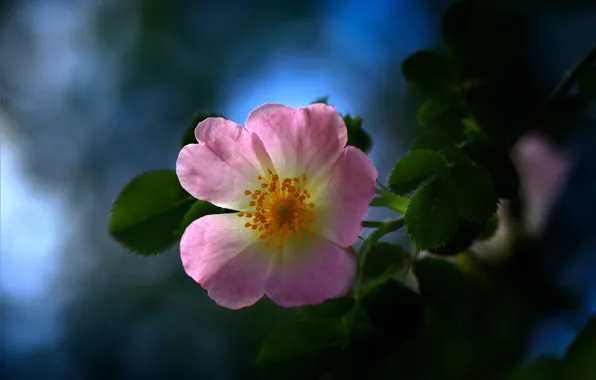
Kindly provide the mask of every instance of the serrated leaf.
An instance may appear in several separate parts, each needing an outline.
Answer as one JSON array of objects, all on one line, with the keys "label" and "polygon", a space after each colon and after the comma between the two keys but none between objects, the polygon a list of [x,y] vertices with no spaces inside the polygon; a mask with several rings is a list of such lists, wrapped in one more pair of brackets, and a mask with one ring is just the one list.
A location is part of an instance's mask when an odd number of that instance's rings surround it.
[{"label": "serrated leaf", "polygon": [[477,238],[484,227],[484,224],[470,222],[460,217],[457,223],[457,228],[455,232],[446,243],[433,249],[432,252],[441,255],[455,255],[468,249],[470,246]]},{"label": "serrated leaf", "polygon": [[179,225],[195,200],[181,188],[176,173],[172,170],[153,170],[140,175],[134,178],[129,182],[118,196],[113,206],[109,224],[109,230],[111,237],[127,248],[138,254],[156,254],[164,251],[176,242],[179,238]]},{"label": "serrated leaf", "polygon": [[430,177],[438,173],[447,167],[447,163],[441,155],[435,152],[428,150],[416,150],[409,152],[401,158],[391,170],[387,184],[392,191],[398,194],[404,194],[414,190]]},{"label": "serrated leaf", "polygon": [[448,242],[455,232],[457,228],[458,216],[458,212],[450,193],[448,185],[444,181],[434,180],[417,191],[411,199],[405,217],[405,225],[407,233],[419,249],[432,249],[440,246]]},{"label": "serrated leaf", "polygon": [[454,86],[454,76],[448,61],[440,54],[436,52],[428,50],[420,50],[407,57],[402,63],[401,69],[405,80],[420,89],[428,92],[447,91],[452,91]]},{"label": "serrated leaf", "polygon": [[404,269],[410,266],[411,257],[409,253],[404,250],[401,246],[386,242],[378,242],[372,246],[363,267],[363,273],[362,275],[364,280],[373,280],[380,279],[385,280],[394,276],[403,275]]},{"label": "serrated leaf", "polygon": [[314,367],[317,363],[336,352],[340,351],[347,338],[333,324],[322,321],[309,320],[296,322],[282,327],[269,335],[262,344],[256,361],[256,365],[270,369],[301,370],[305,370],[309,367]]},{"label": "serrated leaf", "polygon": [[382,194],[381,196],[373,198],[370,204],[371,207],[386,207],[402,214],[406,212],[410,199],[406,197],[401,196],[391,193],[387,192],[386,194]]},{"label": "serrated leaf", "polygon": [[493,215],[493,216],[489,218],[485,224],[483,229],[479,232],[476,238],[477,241],[487,240],[494,236],[499,226],[499,220],[497,216],[498,215]]},{"label": "serrated leaf", "polygon": [[485,222],[496,211],[498,203],[498,196],[493,184],[491,177],[486,170],[478,166],[471,164],[463,164],[461,165],[456,165],[450,168],[449,179],[451,192],[459,213],[464,218],[473,222]]},{"label": "serrated leaf", "polygon": [[197,141],[195,137],[195,130],[198,124],[202,121],[210,117],[223,117],[222,115],[214,113],[202,113],[193,115],[192,120],[190,124],[186,129],[182,137],[181,142],[181,147],[190,144],[197,144]]},{"label": "serrated leaf", "polygon": [[431,150],[437,152],[446,147],[449,147],[454,145],[453,141],[448,134],[438,130],[429,130],[420,134],[414,141],[410,149],[413,150]]},{"label": "serrated leaf", "polygon": [[350,297],[329,299],[318,305],[314,305],[304,306],[299,309],[301,313],[307,316],[319,319],[332,320],[340,319],[352,309],[355,304],[355,300]]},{"label": "serrated leaf", "polygon": [[181,235],[191,223],[200,218],[207,215],[218,214],[222,213],[225,210],[208,202],[199,200],[196,200],[192,205],[190,209],[185,213],[179,229]]},{"label": "serrated leaf", "polygon": [[365,153],[369,153],[372,149],[373,145],[373,141],[371,136],[362,128],[362,120],[359,116],[353,117],[347,113],[343,118],[347,128],[348,132],[348,138],[347,145],[354,146],[360,149]]}]

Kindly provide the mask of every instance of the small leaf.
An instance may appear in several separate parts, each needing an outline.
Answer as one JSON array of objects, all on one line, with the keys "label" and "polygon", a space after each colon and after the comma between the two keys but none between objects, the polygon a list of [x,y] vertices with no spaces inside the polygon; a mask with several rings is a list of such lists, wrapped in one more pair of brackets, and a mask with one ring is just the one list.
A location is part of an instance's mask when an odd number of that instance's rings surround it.
[{"label": "small leaf", "polygon": [[366,294],[362,302],[376,333],[385,339],[392,341],[396,345],[402,340],[408,338],[417,333],[424,320],[424,306],[420,296],[409,289],[399,284],[395,281],[390,280],[372,289]]},{"label": "small leaf", "polygon": [[363,268],[363,280],[387,279],[397,275],[403,275],[404,269],[408,267],[411,260],[410,254],[404,250],[401,246],[386,242],[377,242],[371,249],[365,262]]},{"label": "small leaf", "polygon": [[592,96],[596,96],[596,65],[592,65],[583,71],[578,79],[578,84],[580,91],[584,94]]},{"label": "small leaf", "polygon": [[448,134],[438,130],[428,130],[419,135],[414,141],[411,147],[411,150],[431,150],[437,152],[446,147],[450,147],[454,145],[453,141]]},{"label": "small leaf", "polygon": [[373,327],[365,309],[361,306],[357,306],[348,312],[340,321],[340,330],[347,336],[349,336],[350,340],[362,340],[366,339],[372,335],[374,331]]},{"label": "small leaf", "polygon": [[216,214],[222,213],[225,210],[206,201],[196,200],[192,205],[192,206],[186,213],[181,223],[179,230],[181,235],[191,223],[200,218],[207,215]]},{"label": "small leaf", "polygon": [[350,297],[343,297],[341,298],[329,299],[318,305],[314,305],[304,306],[299,309],[301,313],[307,316],[319,319],[332,320],[340,319],[352,309],[355,304],[355,300]]},{"label": "small leaf", "polygon": [[484,224],[474,223],[470,222],[462,218],[458,218],[457,227],[456,231],[450,239],[444,244],[431,250],[432,252],[441,255],[455,255],[464,251],[469,248],[471,244],[475,241],[480,233],[484,229]]},{"label": "small leaf", "polygon": [[504,199],[509,199],[517,196],[519,187],[519,177],[516,169],[507,152],[500,149],[484,141],[476,141],[466,145],[465,150],[471,159],[477,164],[485,168],[490,174],[499,198]]},{"label": "small leaf", "polygon": [[420,293],[424,299],[427,305],[440,314],[463,318],[470,318],[471,316],[467,314],[468,310],[474,306],[473,300],[480,294],[478,284],[472,278],[467,276],[452,263],[443,259],[425,258],[415,263],[414,268],[414,272],[418,281]]},{"label": "small leaf", "polygon": [[454,78],[451,68],[447,60],[440,54],[436,52],[427,50],[421,50],[409,56],[404,60],[401,67],[402,73],[406,81],[423,90],[431,92],[452,90]]},{"label": "small leaf", "polygon": [[434,124],[436,120],[441,118],[444,114],[452,108],[452,104],[448,98],[439,96],[435,96],[430,98],[420,106],[417,115],[417,119],[420,126],[425,127],[430,127]]},{"label": "small leaf", "polygon": [[256,364],[269,373],[290,374],[294,371],[293,378],[312,378],[319,373],[318,369],[326,361],[331,359],[336,353],[340,351],[346,342],[346,338],[337,327],[330,323],[322,321],[309,320],[296,322],[285,326],[271,333],[261,345]]},{"label": "small leaf", "polygon": [[153,170],[140,175],[132,179],[121,192],[114,203],[109,224],[109,232],[114,239],[129,249],[139,254],[156,254],[164,251],[178,240],[179,225],[195,200],[181,188],[176,173],[172,170]]},{"label": "small leaf", "polygon": [[181,142],[181,148],[189,144],[197,144],[197,141],[195,137],[195,130],[198,124],[202,121],[210,117],[223,117],[222,115],[214,113],[206,113],[202,114],[197,114],[193,115],[192,120],[190,124],[185,131],[182,137]]},{"label": "small leaf", "polygon": [[417,150],[409,152],[398,161],[390,173],[389,178],[387,183],[391,190],[398,194],[403,194],[414,190],[430,177],[436,174],[446,168],[447,163],[443,157],[437,153],[429,150]]},{"label": "small leaf", "polygon": [[372,199],[370,206],[375,207],[386,207],[405,215],[410,199],[402,196],[387,192],[380,196]]},{"label": "small leaf", "polygon": [[592,379],[596,378],[596,349],[596,317],[592,317],[581,331],[576,339],[569,348],[565,358],[566,376],[563,378],[570,379]]},{"label": "small leaf", "polygon": [[562,376],[563,362],[556,358],[544,357],[546,358],[540,358],[529,365],[508,374],[501,379],[504,380],[558,380],[567,378],[571,379],[573,378]]},{"label": "small leaf", "polygon": [[498,202],[498,197],[491,178],[488,172],[484,169],[478,166],[472,164],[454,165],[450,170],[449,178],[451,191],[460,215],[466,219],[473,222],[484,222],[496,211]]},{"label": "small leaf", "polygon": [[499,226],[499,220],[497,216],[498,215],[494,215],[488,219],[484,226],[484,227],[479,233],[476,238],[476,240],[482,241],[483,240],[487,240],[494,236]]},{"label": "small leaf", "polygon": [[318,98],[310,103],[311,104],[318,104],[316,103],[328,104],[329,96],[325,96]]},{"label": "small leaf", "polygon": [[418,190],[411,199],[409,206],[405,215],[405,226],[408,234],[417,246],[421,249],[430,249],[438,247],[446,243],[453,235],[457,229],[458,215],[457,209],[450,194],[449,187],[442,181],[435,180]]},{"label": "small leaf", "polygon": [[369,153],[372,149],[373,145],[373,141],[371,137],[362,127],[362,120],[359,116],[353,117],[347,114],[343,117],[348,131],[348,138],[347,145],[354,146],[360,149],[365,153]]}]

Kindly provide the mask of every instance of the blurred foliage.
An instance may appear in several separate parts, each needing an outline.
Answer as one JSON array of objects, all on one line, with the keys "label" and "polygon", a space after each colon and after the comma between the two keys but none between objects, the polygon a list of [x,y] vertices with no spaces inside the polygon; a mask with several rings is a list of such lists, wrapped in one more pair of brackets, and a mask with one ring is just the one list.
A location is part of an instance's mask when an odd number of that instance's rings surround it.
[{"label": "blurred foliage", "polygon": [[[92,230],[101,230],[107,219],[96,217],[106,206],[92,208],[89,228],[81,238],[85,248],[103,257],[100,267],[79,270],[76,294],[64,309],[64,339],[47,350],[68,358],[69,369],[61,376],[90,379],[143,377],[166,378],[256,378],[251,355],[261,348],[258,360],[274,378],[348,379],[352,378],[477,379],[591,378],[595,344],[593,319],[563,359],[544,359],[520,369],[529,329],[537,317],[576,306],[573,299],[536,265],[537,252],[533,241],[522,241],[511,258],[498,264],[473,263],[473,273],[440,258],[416,260],[417,250],[378,240],[404,226],[418,247],[459,259],[474,240],[485,239],[494,232],[496,199],[516,199],[520,179],[507,154],[511,137],[535,119],[539,128],[563,140],[583,114],[593,93],[593,68],[578,80],[580,95],[562,97],[543,111],[546,96],[538,84],[526,47],[532,15],[541,4],[528,1],[525,9],[509,1],[458,1],[447,10],[441,26],[443,47],[414,53],[401,62],[403,76],[411,90],[403,105],[392,103],[386,110],[397,135],[416,137],[409,152],[396,163],[388,182],[390,189],[372,203],[406,215],[371,231],[359,252],[360,276],[351,295],[300,309],[298,322],[294,310],[283,310],[264,300],[251,309],[233,312],[213,307],[202,290],[182,272],[177,254],[151,257],[159,271],[147,273],[133,262],[147,258],[126,258],[111,245],[99,242]],[[141,125],[94,142],[70,176],[74,205],[87,193],[105,201],[107,167],[133,167],[143,170],[165,156],[137,146],[174,146],[186,127],[182,144],[193,143],[193,129],[201,116],[186,125],[189,113],[216,110],[227,69],[236,62],[249,68],[265,65],[267,55],[255,49],[256,44],[269,51],[285,22],[317,16],[315,2],[284,3],[268,1],[246,3],[182,1],[175,9],[160,1],[105,2],[94,19],[102,47],[122,54],[122,77],[115,101],[131,115],[111,122]],[[156,227],[168,234],[153,236],[159,244],[136,249],[145,252],[161,251],[175,242],[186,225],[202,215],[219,212],[214,206],[191,199],[169,224]],[[352,144],[369,153],[373,139],[362,127],[362,118],[345,114]],[[122,243],[133,245],[139,240],[128,230],[139,225],[128,221],[111,229]],[[178,188],[156,199],[133,199],[165,205],[165,211],[179,195]],[[378,98],[398,99],[399,86],[388,79]],[[41,377],[29,360],[15,361],[21,372]],[[161,103],[158,120],[136,117]],[[302,41],[317,41],[320,29],[308,28]],[[39,122],[24,125],[16,133],[37,133]],[[406,275],[415,275],[420,294],[410,290]],[[34,168],[42,179],[51,175],[41,161]],[[453,181],[454,174],[476,178],[479,182]],[[288,319],[293,322],[264,339],[267,334]],[[48,356],[47,352],[33,352],[31,361]],[[68,258],[69,267],[80,265],[76,258]],[[125,28],[138,22],[134,34]]]}]

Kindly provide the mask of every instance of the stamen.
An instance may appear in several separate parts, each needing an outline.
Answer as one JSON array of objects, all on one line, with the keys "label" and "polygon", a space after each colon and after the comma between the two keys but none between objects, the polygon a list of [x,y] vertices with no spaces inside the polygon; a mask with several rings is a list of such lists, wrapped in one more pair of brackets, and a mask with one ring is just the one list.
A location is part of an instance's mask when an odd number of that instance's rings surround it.
[{"label": "stamen", "polygon": [[248,222],[243,226],[259,232],[259,239],[264,240],[263,248],[267,249],[273,242],[278,250],[282,249],[286,239],[303,237],[306,233],[313,234],[310,224],[315,220],[314,203],[305,201],[311,197],[309,191],[303,188],[306,177],[305,173],[295,177],[287,177],[282,179],[270,169],[266,169],[270,180],[266,180],[261,174],[256,177],[261,182],[260,189],[252,191],[245,189],[244,194],[252,199],[248,204],[255,212],[240,212],[237,216],[249,218],[252,222]]}]

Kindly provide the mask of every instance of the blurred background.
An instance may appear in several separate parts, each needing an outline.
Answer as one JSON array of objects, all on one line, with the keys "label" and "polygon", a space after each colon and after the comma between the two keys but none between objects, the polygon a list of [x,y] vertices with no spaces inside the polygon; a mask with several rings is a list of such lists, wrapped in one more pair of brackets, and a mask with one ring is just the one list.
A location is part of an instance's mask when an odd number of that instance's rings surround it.
[{"label": "blurred background", "polygon": [[[396,160],[407,150],[416,131],[416,100],[408,94],[399,68],[403,58],[418,49],[439,47],[441,15],[452,1],[413,0],[231,1],[177,1],[174,6],[158,0],[5,0],[0,3],[1,245],[2,347],[0,375],[3,379],[132,379],[157,378],[252,379],[258,375],[252,364],[261,341],[273,328],[293,318],[296,311],[277,307],[265,300],[248,309],[233,312],[216,306],[184,272],[176,249],[155,257],[136,257],[108,238],[109,207],[129,179],[145,170],[174,167],[181,135],[195,112],[218,112],[242,124],[251,109],[270,101],[299,107],[327,94],[338,111],[361,116],[376,145],[371,154],[383,181]],[[534,207],[550,209],[536,217],[543,221],[539,256],[558,283],[574,288],[582,297],[579,306],[537,319],[521,348],[527,361],[543,354],[561,355],[591,314],[596,313],[596,223],[590,211],[596,211],[594,106],[586,119],[565,127],[566,134],[543,131],[553,142],[553,149],[571,162],[557,194]],[[499,21],[497,49],[513,53],[501,74],[538,97],[547,95],[566,71],[580,60],[596,40],[596,5],[591,0],[502,2],[502,11],[486,17]],[[370,220],[390,215],[373,209]],[[527,199],[540,196],[540,185]]]}]

